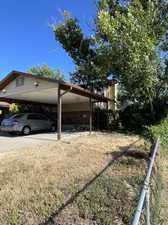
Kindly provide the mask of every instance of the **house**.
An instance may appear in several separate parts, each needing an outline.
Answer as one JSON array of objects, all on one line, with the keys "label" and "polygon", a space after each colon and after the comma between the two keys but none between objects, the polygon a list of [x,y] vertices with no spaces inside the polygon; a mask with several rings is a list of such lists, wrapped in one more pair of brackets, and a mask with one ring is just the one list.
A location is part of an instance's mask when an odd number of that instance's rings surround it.
[{"label": "house", "polygon": [[0,110],[4,110],[2,109],[6,110],[4,109],[9,109],[10,105],[10,104],[6,102],[0,101]]},{"label": "house", "polygon": [[99,95],[77,86],[70,83],[33,75],[17,71],[13,71],[5,77],[0,83],[0,101],[6,101],[12,103],[21,103],[34,105],[35,108],[48,108],[51,115],[57,120],[58,132],[58,139],[62,138],[61,137],[61,133],[62,127],[74,126],[76,128],[83,127],[87,128],[92,132],[93,116],[93,109],[98,107],[114,111],[116,107],[114,99],[116,96],[115,86],[110,87],[105,91],[104,96]]},{"label": "house", "polygon": [[5,112],[6,114],[9,110],[10,104],[6,102],[2,101],[0,101],[0,121],[4,118]]}]

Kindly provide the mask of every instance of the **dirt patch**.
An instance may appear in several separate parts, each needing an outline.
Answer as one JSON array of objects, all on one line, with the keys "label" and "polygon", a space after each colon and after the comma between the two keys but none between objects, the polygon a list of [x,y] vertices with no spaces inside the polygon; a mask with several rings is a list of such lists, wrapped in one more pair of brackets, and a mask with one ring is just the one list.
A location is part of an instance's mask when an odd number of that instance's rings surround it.
[{"label": "dirt patch", "polygon": [[[31,148],[23,149],[23,151],[17,151],[5,152],[0,154],[0,181],[1,185],[0,190],[0,224],[6,225],[23,224],[33,225],[42,224],[56,212],[60,209],[63,214],[65,224],[70,224],[71,219],[74,224],[95,224],[90,217],[80,218],[80,204],[69,206],[75,199],[75,193],[81,193],[90,186],[102,175],[110,177],[119,176],[128,176],[134,178],[135,175],[143,175],[148,155],[148,146],[146,146],[145,141],[137,136],[126,135],[115,133],[110,134],[104,133],[98,133],[90,136],[79,137],[70,141],[62,141],[48,144],[48,145]],[[132,190],[128,191],[135,195],[129,183],[125,185]],[[69,199],[73,200],[67,204],[67,207],[63,207]],[[68,223],[66,218],[71,218]],[[71,210],[66,209],[72,206]],[[74,223],[74,218],[78,221]],[[113,224],[123,224],[117,222]],[[56,224],[58,224],[59,217]],[[52,222],[50,220],[48,224]]]}]

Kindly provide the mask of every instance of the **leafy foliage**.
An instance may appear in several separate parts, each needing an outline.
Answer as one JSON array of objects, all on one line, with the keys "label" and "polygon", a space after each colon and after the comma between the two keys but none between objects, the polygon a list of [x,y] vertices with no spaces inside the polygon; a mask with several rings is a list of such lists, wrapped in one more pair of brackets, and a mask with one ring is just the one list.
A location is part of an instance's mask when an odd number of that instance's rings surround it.
[{"label": "leafy foliage", "polygon": [[113,0],[97,0],[97,9],[96,16],[94,20],[94,34],[86,37],[80,27],[77,19],[71,17],[69,13],[65,12],[65,21],[56,25],[52,25],[56,40],[60,42],[62,46],[73,60],[76,66],[76,71],[71,74],[73,82],[83,86],[92,90],[96,89],[99,90],[109,84],[109,80],[117,80],[120,84],[121,90],[119,101],[122,118],[126,125],[131,128],[155,123],[167,114],[167,105],[164,101],[167,99],[168,81],[168,61],[167,57],[168,49],[168,4],[166,0],[131,0],[127,1]]},{"label": "leafy foliage", "polygon": [[[102,33],[108,42],[109,43],[102,44],[101,49],[108,52],[108,56],[106,60],[110,62],[113,69],[113,73],[120,81],[128,93],[130,98],[139,101],[146,101],[150,102],[158,93],[156,93],[158,84],[162,78],[160,75],[163,74],[161,70],[161,61],[158,54],[160,42],[164,38],[167,27],[167,5],[162,1],[155,2],[153,1],[141,1],[137,0],[131,1],[126,6],[120,7],[121,6],[119,2],[111,3],[112,1],[101,0],[100,3],[97,17],[98,31],[98,37],[102,38]],[[164,10],[166,15],[164,17],[162,7],[166,6]]]},{"label": "leafy foliage", "polygon": [[129,129],[132,130],[136,130],[143,129],[145,125],[148,126],[151,124],[158,124],[167,116],[168,110],[167,97],[166,97],[153,102],[153,110],[154,112],[152,116],[151,113],[151,108],[149,103],[148,103],[141,105],[138,103],[128,105],[127,107],[120,110],[120,119],[123,125]]},{"label": "leafy foliage", "polygon": [[95,89],[100,90],[106,85],[108,85],[110,81],[106,78],[109,77],[109,71],[104,71],[104,57],[102,53],[103,52],[99,53],[99,49],[96,41],[95,36],[85,37],[81,29],[77,18],[71,18],[69,14],[66,11],[64,14],[65,18],[65,22],[61,23],[56,26],[52,25],[55,35],[56,40],[60,42],[62,46],[69,55],[73,60],[76,66],[76,71],[70,74],[72,78],[71,81],[86,88],[93,90]]},{"label": "leafy foliage", "polygon": [[160,138],[163,145],[168,149],[167,147],[168,145],[168,118],[165,118],[160,124],[153,126],[151,126],[147,127],[147,128],[149,132],[150,138],[153,139]]},{"label": "leafy foliage", "polygon": [[19,111],[19,105],[14,103],[10,105],[9,110],[10,115],[11,114],[18,113]]},{"label": "leafy foliage", "polygon": [[65,12],[65,21],[57,25],[52,25],[55,35],[56,40],[58,40],[67,53],[71,56],[76,66],[76,71],[71,74],[73,82],[88,88],[93,89],[103,87],[108,84],[109,79],[113,79],[116,78],[127,92],[127,98],[133,101],[146,102],[150,102],[152,108],[153,99],[162,96],[167,86],[167,63],[166,59],[162,60],[160,56],[160,51],[163,50],[167,51],[167,40],[166,40],[168,24],[168,4],[163,0],[154,1],[148,0],[134,0],[126,2],[117,0],[113,1],[107,0],[99,0],[97,3],[97,14],[95,20],[95,34],[89,37],[85,37],[76,18],[71,18],[69,13]]},{"label": "leafy foliage", "polygon": [[34,66],[27,71],[29,73],[35,75],[37,75],[53,79],[60,80],[64,80],[65,78],[64,79],[64,75],[63,71],[59,70],[61,69],[53,70],[46,65],[47,64],[44,64],[40,65]]},{"label": "leafy foliage", "polygon": [[7,116],[17,113],[26,112],[30,112],[32,107],[31,105],[25,104],[20,104],[12,103],[9,108],[9,111],[7,115],[5,116],[9,115]]}]

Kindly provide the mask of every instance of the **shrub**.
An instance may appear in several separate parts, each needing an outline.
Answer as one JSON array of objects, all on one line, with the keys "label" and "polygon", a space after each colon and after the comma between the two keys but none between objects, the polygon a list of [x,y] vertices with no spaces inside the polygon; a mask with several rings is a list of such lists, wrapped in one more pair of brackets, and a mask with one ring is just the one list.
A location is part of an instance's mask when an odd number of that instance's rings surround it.
[{"label": "shrub", "polygon": [[162,120],[160,124],[152,126],[147,127],[148,133],[149,138],[152,140],[157,139],[155,138],[160,138],[162,143],[164,146],[164,147],[168,146],[168,118],[164,118],[166,119]]},{"label": "shrub", "polygon": [[156,124],[161,123],[159,122],[164,120],[163,119],[167,117],[168,111],[168,106],[167,102],[168,102],[166,98],[162,99],[158,99],[154,101],[153,102],[153,110],[151,110],[151,108],[150,104],[145,104],[135,103],[131,105],[128,106],[120,111],[120,119],[124,127],[125,126],[127,129],[132,130],[137,130],[141,129],[145,126],[155,125]]}]

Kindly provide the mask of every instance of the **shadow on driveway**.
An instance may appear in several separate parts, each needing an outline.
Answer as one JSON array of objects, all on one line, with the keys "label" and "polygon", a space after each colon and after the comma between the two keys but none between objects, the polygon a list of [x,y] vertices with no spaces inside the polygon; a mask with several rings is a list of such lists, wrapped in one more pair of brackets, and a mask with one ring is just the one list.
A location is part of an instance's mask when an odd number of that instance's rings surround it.
[{"label": "shadow on driveway", "polygon": [[0,137],[11,137],[12,138],[20,136],[19,135],[7,133],[8,132],[0,132]]}]

